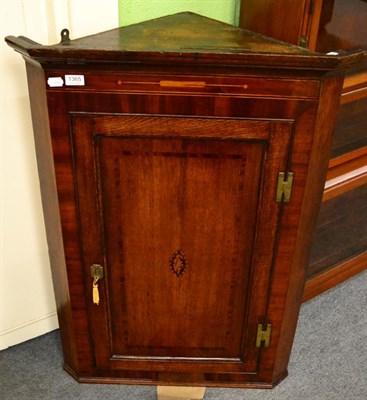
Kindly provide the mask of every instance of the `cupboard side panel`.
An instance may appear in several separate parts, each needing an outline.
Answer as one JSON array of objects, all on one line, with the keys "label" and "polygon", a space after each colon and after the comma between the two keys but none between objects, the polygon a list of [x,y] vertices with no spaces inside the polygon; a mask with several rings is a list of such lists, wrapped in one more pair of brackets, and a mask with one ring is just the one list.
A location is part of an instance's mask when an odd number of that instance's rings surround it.
[{"label": "cupboard side panel", "polygon": [[[315,131],[311,149],[310,161],[303,166],[306,170],[306,183],[303,200],[300,196],[298,201],[302,202],[297,230],[294,242],[294,254],[290,271],[290,279],[286,298],[279,344],[275,360],[275,366],[273,374],[274,378],[283,374],[287,367],[292,346],[303,293],[306,269],[308,265],[311,246],[314,234],[325,182],[331,148],[332,133],[335,126],[343,80],[342,74],[325,78],[322,84],[315,126],[308,126]],[[308,151],[296,134],[290,165],[290,170],[305,156]],[[294,227],[292,213],[288,213],[283,228]],[[280,247],[277,268],[282,268],[280,264],[283,260],[282,253],[285,247]],[[303,121],[304,125],[307,126],[307,121]],[[290,234],[285,232],[284,237]]]},{"label": "cupboard side panel", "polygon": [[75,174],[73,167],[73,161],[70,135],[71,128],[67,110],[69,106],[68,97],[64,93],[48,91],[47,96],[47,102],[50,119],[50,127],[55,173],[62,237],[64,248],[64,267],[68,283],[71,312],[71,318],[69,322],[73,325],[78,361],[78,366],[76,370],[66,363],[67,370],[76,377],[80,375],[90,375],[94,369],[93,346],[90,336],[89,320],[87,306],[87,290],[91,285],[91,279],[86,282],[84,280],[82,257],[82,246],[77,207],[78,207],[76,194],[77,190]]},{"label": "cupboard side panel", "polygon": [[59,213],[59,207],[53,161],[49,122],[47,111],[46,87],[44,81],[44,73],[41,67],[26,61],[27,76],[35,144],[44,218],[47,238],[53,283],[60,329],[65,364],[76,370],[78,369],[78,361],[72,317],[69,288],[66,270],[64,251]]}]

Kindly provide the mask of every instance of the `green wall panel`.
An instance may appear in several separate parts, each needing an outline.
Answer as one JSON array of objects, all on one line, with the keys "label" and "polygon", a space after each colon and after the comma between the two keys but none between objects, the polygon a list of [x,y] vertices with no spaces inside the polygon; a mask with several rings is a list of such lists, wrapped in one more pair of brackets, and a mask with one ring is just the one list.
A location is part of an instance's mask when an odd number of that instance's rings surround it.
[{"label": "green wall panel", "polygon": [[240,0],[119,0],[119,20],[120,26],[124,26],[159,17],[184,11],[189,11],[228,23],[233,24],[238,24],[239,6]]}]

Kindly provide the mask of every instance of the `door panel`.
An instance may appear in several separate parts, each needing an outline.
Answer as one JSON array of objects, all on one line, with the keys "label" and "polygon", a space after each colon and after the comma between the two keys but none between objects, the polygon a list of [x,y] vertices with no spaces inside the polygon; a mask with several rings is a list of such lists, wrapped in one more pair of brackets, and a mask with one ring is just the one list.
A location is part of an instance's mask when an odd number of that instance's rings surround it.
[{"label": "door panel", "polygon": [[[230,143],[216,140],[162,139],[158,140],[107,138],[100,140],[99,153],[104,215],[107,260],[111,298],[112,316],[120,315],[122,319],[111,318],[113,354],[164,357],[216,357],[239,358],[241,354],[241,334],[246,302],[247,287],[257,203],[245,193],[257,192],[263,146],[256,144]],[[218,304],[217,297],[220,292],[223,300]],[[233,288],[230,292],[222,288]]]},{"label": "door panel", "polygon": [[[104,263],[105,276],[99,285],[101,305],[90,305],[97,368],[160,370],[180,370],[194,367],[203,371],[252,372],[257,370],[259,350],[254,347],[256,326],[264,318],[269,287],[268,274],[264,273],[271,268],[271,261],[262,259],[258,249],[265,240],[270,247],[275,246],[279,210],[272,199],[274,211],[261,218],[262,204],[269,201],[266,194],[259,196],[265,181],[273,176],[275,183],[278,165],[272,163],[275,158],[286,165],[291,132],[291,123],[207,118],[154,117],[114,115],[106,116],[73,114],[72,119],[72,136],[79,191],[78,195],[86,276],[86,295],[91,296],[91,280],[88,269],[92,263]],[[276,129],[277,124],[285,129]]]}]

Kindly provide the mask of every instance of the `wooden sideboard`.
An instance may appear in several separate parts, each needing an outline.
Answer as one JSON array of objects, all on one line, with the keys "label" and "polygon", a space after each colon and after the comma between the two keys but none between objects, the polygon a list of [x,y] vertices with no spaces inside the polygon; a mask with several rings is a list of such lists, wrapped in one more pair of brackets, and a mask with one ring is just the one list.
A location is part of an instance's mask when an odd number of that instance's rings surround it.
[{"label": "wooden sideboard", "polygon": [[80,382],[235,386],[264,388],[272,387],[285,377],[299,311],[310,248],[323,191],[331,143],[345,68],[360,57],[325,56],[190,13],[182,13],[70,41],[68,30],[63,30],[61,44],[44,46],[23,37],[6,37],[7,43],[24,57],[26,65],[44,212],[66,369]]},{"label": "wooden sideboard", "polygon": [[[340,103],[340,109],[336,128],[333,134],[333,141],[327,178],[316,234],[307,273],[304,300],[309,299],[367,268],[367,61],[363,60],[347,71]],[[256,31],[291,43],[300,45],[321,53],[337,52],[341,54],[346,54],[367,48],[367,1],[360,0],[241,0],[241,10],[240,25],[244,28]]]}]

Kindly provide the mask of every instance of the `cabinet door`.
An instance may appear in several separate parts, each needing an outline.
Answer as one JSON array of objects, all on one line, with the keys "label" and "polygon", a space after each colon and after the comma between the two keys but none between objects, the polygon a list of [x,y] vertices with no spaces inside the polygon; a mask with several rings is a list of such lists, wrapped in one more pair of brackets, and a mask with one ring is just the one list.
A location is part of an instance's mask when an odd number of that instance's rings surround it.
[{"label": "cabinet door", "polygon": [[[260,351],[256,346],[257,325],[266,321],[271,272],[281,206],[275,202],[277,174],[286,167],[291,136],[291,123],[284,121],[260,121],[241,119],[124,115],[71,114],[71,131],[85,273],[85,291],[90,301],[89,310],[97,370],[182,371],[257,373]],[[98,285],[100,305],[93,304],[90,266],[97,263],[104,266],[104,276]],[[271,346],[276,346],[276,339],[272,339]]]}]

